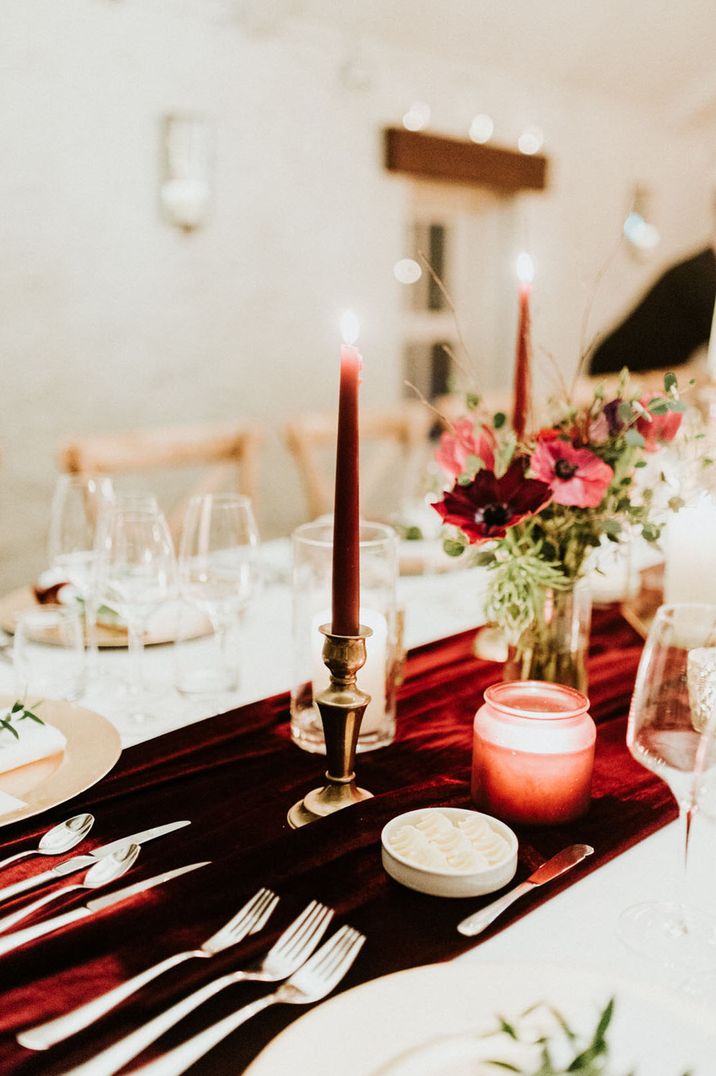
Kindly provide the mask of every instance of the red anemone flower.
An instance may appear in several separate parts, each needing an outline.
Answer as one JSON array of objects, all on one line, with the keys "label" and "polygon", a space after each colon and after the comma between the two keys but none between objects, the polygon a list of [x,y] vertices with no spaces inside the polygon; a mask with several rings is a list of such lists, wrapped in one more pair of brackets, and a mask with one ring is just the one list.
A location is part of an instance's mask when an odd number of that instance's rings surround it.
[{"label": "red anemone flower", "polygon": [[560,440],[540,441],[535,448],[529,464],[536,479],[549,483],[552,489],[554,503],[570,507],[595,508],[600,504],[614,476],[613,469],[590,450],[583,448],[576,448],[571,443]]},{"label": "red anemone flower", "polygon": [[508,529],[543,508],[551,498],[550,486],[541,481],[525,478],[526,461],[521,459],[513,462],[503,476],[499,478],[490,470],[481,470],[472,481],[465,485],[457,484],[444,494],[442,501],[435,503],[434,507],[445,523],[452,524],[460,528],[471,544],[488,539],[496,539],[504,537]]}]

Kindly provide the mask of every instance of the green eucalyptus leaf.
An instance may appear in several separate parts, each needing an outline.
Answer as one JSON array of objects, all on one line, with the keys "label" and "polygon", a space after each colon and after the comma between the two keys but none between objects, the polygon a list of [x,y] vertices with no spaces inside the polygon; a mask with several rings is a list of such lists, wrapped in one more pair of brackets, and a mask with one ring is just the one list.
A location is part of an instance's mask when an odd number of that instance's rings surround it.
[{"label": "green eucalyptus leaf", "polygon": [[618,404],[617,413],[618,417],[623,424],[628,424],[632,421],[633,417],[632,405],[628,402],[623,400]]}]

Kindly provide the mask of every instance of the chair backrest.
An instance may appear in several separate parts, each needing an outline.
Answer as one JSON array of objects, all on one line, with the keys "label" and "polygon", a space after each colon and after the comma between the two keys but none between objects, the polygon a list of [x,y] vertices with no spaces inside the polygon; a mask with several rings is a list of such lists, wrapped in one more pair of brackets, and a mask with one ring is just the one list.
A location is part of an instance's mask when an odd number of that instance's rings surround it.
[{"label": "chair backrest", "polygon": [[[361,449],[361,484],[363,505],[384,484],[399,465],[398,483],[401,492],[412,492],[417,484],[433,417],[427,406],[415,401],[407,401],[390,410],[362,413],[360,425]],[[297,464],[305,492],[309,518],[315,518],[332,510],[334,493],[333,480],[337,418],[335,414],[305,414],[284,426],[284,439]]]},{"label": "chair backrest", "polygon": [[[144,471],[194,467],[209,468],[185,496],[212,492],[229,486],[239,489],[256,502],[258,449],[261,439],[259,431],[249,424],[230,423],[156,428],[70,438],[60,449],[58,462],[61,470],[72,473],[116,476]],[[186,496],[180,507],[170,514],[170,524],[176,532]]]}]

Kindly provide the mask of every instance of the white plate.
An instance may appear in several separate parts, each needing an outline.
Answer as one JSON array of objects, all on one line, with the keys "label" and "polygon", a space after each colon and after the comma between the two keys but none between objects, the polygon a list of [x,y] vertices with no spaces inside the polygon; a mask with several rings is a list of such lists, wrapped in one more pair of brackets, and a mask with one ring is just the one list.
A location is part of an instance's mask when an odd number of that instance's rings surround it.
[{"label": "white plate", "polygon": [[[144,636],[145,646],[169,644],[175,641],[179,628],[181,638],[187,640],[211,634],[211,626],[205,616],[197,610],[193,610],[187,615],[177,601],[167,601],[150,616]],[[0,628],[10,634],[14,634],[18,617],[23,613],[44,607],[36,600],[32,587],[22,587],[0,598]],[[102,649],[126,649],[128,644],[126,627],[118,619],[116,623],[97,622],[97,644]],[[184,616],[184,620],[180,622],[180,615]]]},{"label": "white plate", "polygon": [[[426,966],[390,975],[352,989],[316,1007],[275,1038],[246,1071],[246,1076],[296,1076],[297,1072],[320,1076],[375,1076],[471,1076],[507,1071],[480,1065],[479,1052],[472,1049],[477,1034],[493,1028],[498,1014],[513,1019],[534,1003],[545,1002],[558,1008],[578,1034],[591,1034],[607,1001],[615,995],[615,1013],[607,1034],[612,1072],[634,1072],[639,1076],[679,1076],[687,1070],[695,1076],[714,1076],[716,1052],[716,1033],[712,1020],[677,997],[634,982],[616,981],[563,966],[514,963],[461,962]],[[498,1059],[498,1038],[484,1043],[482,1058]],[[504,1060],[513,1057],[509,1044],[503,1044]]]},{"label": "white plate", "polygon": [[[97,783],[114,765],[121,753],[121,740],[115,727],[98,713],[65,701],[42,699],[39,716],[63,733],[67,742],[63,752],[4,773],[0,775],[0,791],[23,801],[23,805],[0,816],[0,827],[41,813],[70,799]],[[0,709],[13,705],[14,696],[1,696]]]}]

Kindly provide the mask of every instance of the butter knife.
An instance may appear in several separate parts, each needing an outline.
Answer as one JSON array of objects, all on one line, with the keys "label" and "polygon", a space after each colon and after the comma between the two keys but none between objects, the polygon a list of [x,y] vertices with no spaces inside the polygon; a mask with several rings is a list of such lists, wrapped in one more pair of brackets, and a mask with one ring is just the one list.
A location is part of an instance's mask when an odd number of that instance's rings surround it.
[{"label": "butter knife", "polygon": [[88,854],[75,856],[46,871],[0,889],[0,902],[26,891],[91,866],[98,860],[132,843],[141,845],[190,824],[190,820],[181,820],[132,834],[91,850]]},{"label": "butter knife", "polygon": [[128,899],[137,894],[163,884],[175,878],[209,864],[211,860],[186,865],[133,884],[108,895],[90,900],[84,905],[35,925],[3,936],[0,940],[0,956],[5,954],[29,942],[60,929],[65,926],[90,917],[96,913]]},{"label": "butter knife", "polygon": [[525,881],[521,883],[504,895],[460,922],[457,928],[460,933],[466,936],[473,936],[479,934],[488,926],[507,908],[515,901],[535,888],[554,879],[576,865],[595,851],[590,845],[576,844],[563,850],[544,863]]}]

